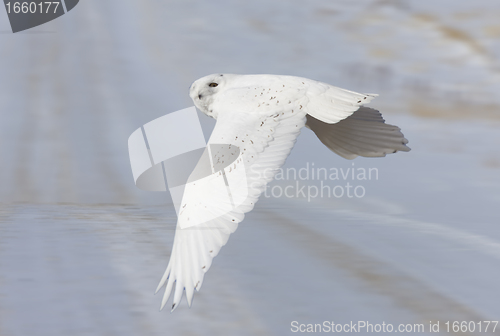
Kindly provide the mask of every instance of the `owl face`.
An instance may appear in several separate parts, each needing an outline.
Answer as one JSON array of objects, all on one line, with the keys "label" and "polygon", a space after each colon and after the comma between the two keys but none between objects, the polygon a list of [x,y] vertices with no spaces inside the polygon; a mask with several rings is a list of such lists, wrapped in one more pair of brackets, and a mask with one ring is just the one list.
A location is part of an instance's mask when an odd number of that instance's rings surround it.
[{"label": "owl face", "polygon": [[197,80],[191,85],[190,90],[190,95],[195,105],[198,109],[204,113],[209,116],[213,116],[213,112],[211,108],[212,103],[215,98],[214,96],[223,89],[226,80],[223,74],[213,74],[201,78]]}]

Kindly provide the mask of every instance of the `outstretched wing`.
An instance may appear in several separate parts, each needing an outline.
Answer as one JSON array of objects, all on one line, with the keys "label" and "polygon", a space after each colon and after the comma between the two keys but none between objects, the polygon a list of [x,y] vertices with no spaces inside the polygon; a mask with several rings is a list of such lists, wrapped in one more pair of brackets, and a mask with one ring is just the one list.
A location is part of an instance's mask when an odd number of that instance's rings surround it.
[{"label": "outstretched wing", "polygon": [[398,151],[411,151],[406,145],[408,141],[401,132],[399,127],[392,125],[386,124],[380,112],[374,109],[366,107],[362,107],[348,117],[334,124],[325,123],[307,114],[307,127],[314,131],[322,143],[326,145],[330,150],[347,159],[353,159],[358,156],[371,157],[382,157],[390,153],[394,153]]},{"label": "outstretched wing", "polygon": [[309,115],[324,123],[330,124],[334,124],[350,116],[362,106],[362,105],[367,104],[376,97],[379,95],[375,94],[363,94],[333,86],[328,84],[312,80],[308,80],[303,82],[309,85],[308,86],[306,96],[309,100],[307,104],[306,111]]},{"label": "outstretched wing", "polygon": [[[304,110],[313,117],[323,122],[331,124],[336,123],[348,117],[363,105],[367,104],[379,95],[376,94],[363,94],[333,86],[329,84],[305,78],[290,76],[258,75],[248,75],[244,76],[238,76],[235,85],[238,87],[245,87],[249,90],[231,90],[227,93],[233,98],[238,94],[239,98],[238,103],[253,105],[257,111],[266,108],[272,108],[286,103],[297,101],[296,109],[303,111]],[[259,83],[257,86],[253,83]]]},{"label": "outstretched wing", "polygon": [[[213,259],[243,219],[246,212],[252,210],[260,195],[285,161],[306,121],[305,112],[299,112],[294,103],[278,108],[276,106],[272,114],[268,113],[229,112],[219,113],[215,127],[208,144],[211,169],[214,173],[200,180],[195,178],[197,167],[191,176],[190,181],[186,186],[181,206],[170,261],[158,287],[157,291],[166,284],[166,288],[161,307],[163,309],[173,289],[174,293],[172,311],[177,307],[185,289],[187,300],[190,307],[194,291],[200,289],[205,274],[210,267]],[[200,162],[199,166],[207,163]]]}]

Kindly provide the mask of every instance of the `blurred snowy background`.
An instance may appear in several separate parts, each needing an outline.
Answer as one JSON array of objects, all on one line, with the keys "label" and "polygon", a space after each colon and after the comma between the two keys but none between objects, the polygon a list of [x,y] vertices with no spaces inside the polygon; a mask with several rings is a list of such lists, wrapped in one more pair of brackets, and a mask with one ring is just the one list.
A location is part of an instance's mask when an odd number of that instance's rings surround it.
[{"label": "blurred snowy background", "polygon": [[[492,0],[460,1],[374,1],[232,1],[82,0],[71,12],[47,24],[12,35],[5,11],[0,12],[0,335],[293,335],[291,323],[356,322],[426,325],[440,321],[442,333],[446,321],[500,320],[500,146],[500,3]],[[401,127],[413,151],[376,159],[345,160],[326,150],[309,130],[304,129],[285,167],[366,168],[377,168],[378,180],[350,182],[365,187],[365,197],[317,198],[312,200],[263,197],[216,258],[189,310],[184,300],[175,313],[158,312],[161,297],[152,295],[168,261],[176,220],[168,194],[143,192],[134,186],[128,158],[127,138],[139,126],[165,114],[193,105],[187,91],[193,80],[214,72],[287,74],[311,78],[356,91],[381,94],[369,106],[380,109],[388,123]],[[207,137],[215,122],[200,115]],[[300,181],[305,185],[317,185],[319,181]],[[276,181],[275,186],[296,181]]]}]

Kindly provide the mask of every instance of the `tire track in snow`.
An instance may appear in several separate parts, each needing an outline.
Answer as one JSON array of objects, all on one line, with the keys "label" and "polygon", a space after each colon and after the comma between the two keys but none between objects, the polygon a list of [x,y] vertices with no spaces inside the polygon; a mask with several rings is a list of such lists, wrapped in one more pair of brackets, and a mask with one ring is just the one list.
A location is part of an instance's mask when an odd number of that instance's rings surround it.
[{"label": "tire track in snow", "polygon": [[286,239],[293,241],[296,245],[324,261],[324,265],[342,270],[361,283],[364,290],[388,297],[398,306],[413,313],[419,320],[414,322],[426,324],[430,321],[441,321],[441,325],[447,321],[480,321],[487,320],[470,308],[440,293],[421,281],[403,273],[399,269],[384,262],[373,258],[358,251],[354,247],[321,234],[317,233],[296,221],[270,210],[261,209],[276,226],[282,228],[282,236]]}]

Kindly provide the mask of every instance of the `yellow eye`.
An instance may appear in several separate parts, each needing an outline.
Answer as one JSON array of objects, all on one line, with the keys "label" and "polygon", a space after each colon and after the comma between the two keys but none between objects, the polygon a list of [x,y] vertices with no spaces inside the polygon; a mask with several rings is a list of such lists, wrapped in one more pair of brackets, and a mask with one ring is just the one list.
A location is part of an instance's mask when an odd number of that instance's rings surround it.
[{"label": "yellow eye", "polygon": [[209,87],[216,87],[219,85],[216,83],[211,83],[210,82]]}]

